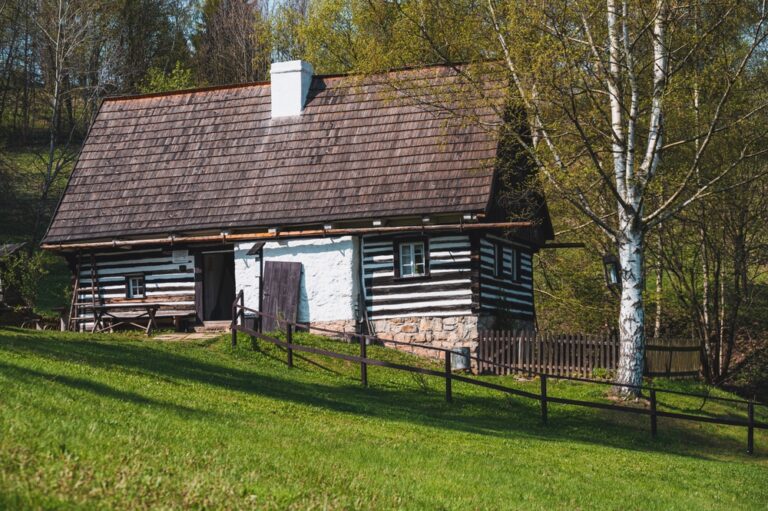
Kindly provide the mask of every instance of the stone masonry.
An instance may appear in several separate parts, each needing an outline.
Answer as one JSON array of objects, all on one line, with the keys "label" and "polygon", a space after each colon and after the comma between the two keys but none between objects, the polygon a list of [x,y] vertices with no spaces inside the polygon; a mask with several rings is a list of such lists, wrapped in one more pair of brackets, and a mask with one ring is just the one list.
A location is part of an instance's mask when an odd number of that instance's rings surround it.
[{"label": "stone masonry", "polygon": [[410,344],[410,347],[399,347],[405,350],[417,354],[430,357],[437,357],[441,355],[437,352],[423,348],[425,347],[453,348],[468,347],[473,354],[477,348],[478,330],[492,328],[493,318],[488,316],[464,315],[466,316],[389,318],[373,320],[375,335],[383,339],[389,339]]}]

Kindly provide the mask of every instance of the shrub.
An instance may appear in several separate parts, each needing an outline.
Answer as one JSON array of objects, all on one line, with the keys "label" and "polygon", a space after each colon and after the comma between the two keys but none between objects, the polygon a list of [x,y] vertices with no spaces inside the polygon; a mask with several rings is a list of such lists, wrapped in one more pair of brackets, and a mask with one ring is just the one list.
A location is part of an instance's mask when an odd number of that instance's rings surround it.
[{"label": "shrub", "polygon": [[15,294],[24,305],[31,308],[35,305],[39,292],[41,279],[47,274],[44,262],[44,254],[40,252],[28,253],[23,251],[0,259],[0,281],[7,295]]}]

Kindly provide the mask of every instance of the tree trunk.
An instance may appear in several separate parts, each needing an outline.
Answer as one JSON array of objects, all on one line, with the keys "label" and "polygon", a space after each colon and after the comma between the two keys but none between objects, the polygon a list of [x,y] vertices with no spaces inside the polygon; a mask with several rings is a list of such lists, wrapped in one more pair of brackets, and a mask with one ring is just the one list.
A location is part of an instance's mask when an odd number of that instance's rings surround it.
[{"label": "tree trunk", "polygon": [[[644,234],[633,219],[622,213],[619,246],[619,257],[621,268],[621,280],[622,286],[619,323],[620,327],[620,353],[617,380],[618,384],[638,386],[642,385],[645,345],[644,324],[643,277]],[[617,387],[616,392],[625,397],[634,397],[639,395],[639,388]]]},{"label": "tree trunk", "polygon": [[654,339],[658,340],[660,336],[662,321],[662,315],[663,273],[664,268],[662,256],[663,246],[661,230],[659,230],[657,241],[657,253],[656,274],[655,291],[656,295],[654,328],[653,337]]}]

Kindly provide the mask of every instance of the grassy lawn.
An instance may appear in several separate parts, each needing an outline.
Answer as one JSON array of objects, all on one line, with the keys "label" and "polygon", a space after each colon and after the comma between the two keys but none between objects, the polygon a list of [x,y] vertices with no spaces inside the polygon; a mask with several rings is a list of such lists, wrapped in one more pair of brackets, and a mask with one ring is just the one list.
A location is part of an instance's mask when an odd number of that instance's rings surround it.
[{"label": "grassy lawn", "polygon": [[[0,508],[113,509],[253,508],[282,509],[765,509],[768,504],[768,434],[756,432],[756,456],[745,455],[745,429],[659,419],[659,438],[651,440],[647,418],[552,404],[549,426],[540,425],[537,403],[455,383],[453,404],[444,403],[442,380],[379,368],[369,368],[370,388],[361,388],[355,364],[315,357],[297,357],[294,370],[284,366],[285,353],[263,343],[255,353],[245,339],[232,351],[225,338],[199,343],[155,342],[132,335],[97,336],[0,329]],[[664,409],[706,414],[744,416],[744,411],[708,401],[663,397]],[[551,381],[550,389],[555,395],[605,400],[603,387]],[[372,347],[368,351],[375,357],[410,362],[410,356]],[[494,378],[509,385],[536,390],[539,383]],[[302,342],[331,343],[302,336]],[[681,389],[695,385],[667,382]],[[332,344],[354,351],[356,347]],[[759,420],[768,419],[761,409]]]}]

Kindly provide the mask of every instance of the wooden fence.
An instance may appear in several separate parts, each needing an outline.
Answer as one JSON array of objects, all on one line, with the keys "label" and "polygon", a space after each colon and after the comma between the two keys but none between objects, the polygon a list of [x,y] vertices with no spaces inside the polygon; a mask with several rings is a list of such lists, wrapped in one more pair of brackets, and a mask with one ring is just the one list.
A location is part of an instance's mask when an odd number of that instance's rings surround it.
[{"label": "wooden fence", "polygon": [[[538,333],[531,331],[482,331],[479,336],[477,354],[478,358],[487,362],[479,364],[478,369],[481,373],[504,375],[519,372],[532,374],[537,373],[566,376],[593,377],[596,369],[611,372],[616,370],[619,356],[619,342],[617,336],[609,334],[599,335]],[[699,371],[699,345],[693,340],[668,340],[655,340],[646,346],[645,374],[651,376],[684,377],[697,375]]]},{"label": "wooden fence", "polygon": [[[749,401],[642,386],[638,386],[594,380],[577,380],[589,384],[620,386],[633,388],[649,396],[649,408],[580,400],[554,396],[546,390],[548,378],[576,380],[573,376],[550,375],[544,372],[534,373],[540,380],[540,393],[508,387],[502,384],[455,372],[452,367],[452,358],[456,353],[450,349],[433,347],[424,347],[442,355],[444,362],[444,369],[411,366],[372,358],[367,351],[367,344],[392,345],[405,345],[409,344],[356,333],[342,332],[316,327],[312,329],[337,337],[344,338],[359,345],[359,356],[300,344],[293,339],[293,331],[307,327],[245,306],[243,291],[239,291],[232,306],[231,340],[233,348],[237,345],[238,332],[249,335],[254,343],[257,338],[285,349],[288,367],[294,367],[294,351],[324,356],[359,364],[361,385],[369,386],[368,366],[375,366],[442,378],[445,382],[445,400],[453,402],[453,381],[497,391],[510,396],[516,396],[539,401],[542,424],[548,424],[548,410],[551,403],[600,409],[649,417],[651,436],[656,438],[658,431],[658,417],[707,423],[743,427],[747,429],[747,453],[754,454],[754,429],[768,429],[768,423],[755,421],[755,406],[765,406],[753,401]],[[732,417],[717,417],[674,412],[658,409],[664,403],[657,401],[657,394],[673,394],[746,405],[747,419]],[[278,326],[285,329],[285,339],[278,338],[245,325],[245,314],[256,315],[258,325],[265,317],[276,321]],[[494,364],[477,356],[469,355],[470,360],[477,364]]]}]

